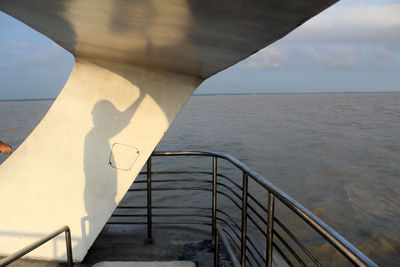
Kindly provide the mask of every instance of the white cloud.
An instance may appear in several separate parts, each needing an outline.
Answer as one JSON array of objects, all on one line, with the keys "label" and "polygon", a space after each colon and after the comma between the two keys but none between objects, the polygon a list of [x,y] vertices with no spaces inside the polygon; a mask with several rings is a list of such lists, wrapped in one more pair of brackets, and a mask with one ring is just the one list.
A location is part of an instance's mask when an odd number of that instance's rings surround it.
[{"label": "white cloud", "polygon": [[388,61],[394,58],[396,54],[393,52],[386,49],[378,48],[377,50],[376,48],[368,59],[368,65],[376,67],[382,67],[386,65]]},{"label": "white cloud", "polygon": [[333,68],[352,68],[358,65],[360,61],[359,55],[355,52],[353,48],[345,46],[330,46],[326,47],[306,47],[302,49],[301,53],[304,57],[309,59],[310,61],[315,62],[319,65],[324,67]]},{"label": "white cloud", "polygon": [[[3,58],[0,58],[0,70],[9,72],[11,71],[18,72],[22,70],[20,69],[30,70],[38,68],[48,68],[50,69],[54,67],[53,65],[58,63],[58,61],[65,63],[65,59],[68,58],[68,62],[71,62],[72,55],[65,53],[65,50],[57,45],[53,45],[45,48],[37,47],[28,44],[27,46],[18,42],[12,41],[8,43],[14,47],[10,48],[8,53],[3,55]],[[27,49],[18,49],[22,47]]]},{"label": "white cloud", "polygon": [[281,67],[286,63],[287,59],[287,58],[281,51],[276,48],[270,46],[258,52],[247,60],[247,66],[250,67],[268,67],[277,68]]},{"label": "white cloud", "polygon": [[31,45],[27,42],[19,41],[11,40],[8,44],[9,47],[20,48],[25,48],[30,46]]},{"label": "white cloud", "polygon": [[310,20],[293,32],[287,36],[287,40],[294,41],[298,40],[305,41],[378,41],[384,42],[396,40],[400,41],[400,4],[390,4],[386,5],[379,5],[341,6],[333,6]]},{"label": "white cloud", "polygon": [[273,46],[265,49],[254,55],[246,62],[247,66],[256,67],[260,66],[277,67],[286,66],[327,68],[332,69],[381,68],[398,65],[400,57],[400,4],[368,4],[350,0],[339,3],[350,4],[350,6],[336,5],[313,18],[281,40],[273,44]]},{"label": "white cloud", "polygon": [[364,46],[357,44],[320,44],[307,45],[293,45],[291,49],[291,58],[304,61],[311,65],[315,65],[319,67],[338,69],[367,68],[383,68],[388,66],[391,61],[395,60],[396,53],[394,52],[379,46]]}]

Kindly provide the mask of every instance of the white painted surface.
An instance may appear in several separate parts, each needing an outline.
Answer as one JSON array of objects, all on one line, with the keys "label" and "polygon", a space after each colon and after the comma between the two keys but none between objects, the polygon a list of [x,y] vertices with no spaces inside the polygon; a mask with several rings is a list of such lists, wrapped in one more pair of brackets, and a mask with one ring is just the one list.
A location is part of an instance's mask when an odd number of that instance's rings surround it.
[{"label": "white painted surface", "polygon": [[[12,253],[63,225],[69,225],[72,233],[74,260],[78,261],[82,260],[88,249],[119,202],[122,198],[155,147],[181,108],[191,95],[200,81],[195,77],[151,70],[103,61],[95,64],[83,61],[77,62],[65,87],[43,120],[13,155],[0,166],[0,208],[1,212],[0,229],[0,251],[3,256]],[[30,257],[52,259],[65,259],[65,245],[62,237],[29,254]],[[114,159],[123,167],[132,164],[129,168],[114,168],[109,163],[112,144],[123,144],[136,148],[139,153],[134,160],[131,150],[119,149]]]},{"label": "white painted surface", "polygon": [[92,266],[95,267],[196,267],[196,265],[194,262],[186,261],[172,261],[168,262],[162,261],[154,261],[150,262],[101,262],[94,265]]}]

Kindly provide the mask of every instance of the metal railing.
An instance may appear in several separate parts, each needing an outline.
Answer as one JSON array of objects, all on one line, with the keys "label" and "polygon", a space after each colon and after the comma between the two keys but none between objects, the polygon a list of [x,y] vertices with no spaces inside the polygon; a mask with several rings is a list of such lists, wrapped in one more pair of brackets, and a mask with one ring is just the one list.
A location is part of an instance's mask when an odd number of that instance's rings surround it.
[{"label": "metal railing", "polygon": [[[147,162],[147,171],[140,174],[146,174],[146,180],[137,179],[129,192],[146,192],[147,198],[146,205],[140,206],[120,205],[112,216],[108,224],[147,224],[147,242],[152,242],[152,225],[159,224],[181,224],[204,225],[211,227],[212,245],[215,250],[215,265],[218,265],[219,236],[231,257],[238,257],[231,260],[233,264],[256,266],[271,266],[275,256],[279,257],[290,266],[322,266],[317,256],[312,253],[305,243],[298,238],[281,219],[276,216],[277,201],[287,207],[294,214],[308,225],[315,232],[329,243],[351,263],[356,266],[378,266],[331,228],[300,204],[257,173],[233,157],[225,153],[204,150],[200,151],[154,152]],[[211,192],[211,206],[152,206],[152,191],[176,191],[178,190]],[[164,156],[199,156],[212,158],[212,172],[191,170],[152,171],[152,158]],[[220,172],[216,164],[219,159],[229,163],[242,173],[241,185],[230,177]],[[217,204],[222,202],[222,198],[232,203],[241,213],[241,223],[226,212]],[[263,205],[249,190],[249,180],[267,193],[267,204]],[[152,179],[156,175],[185,175],[185,178],[163,179]],[[153,210],[162,211],[192,210],[197,212],[191,213],[157,213]],[[115,221],[119,218],[147,218],[147,221]],[[186,175],[204,175],[206,179],[187,178]],[[175,221],[153,221],[153,218],[173,218]],[[121,213],[121,211],[134,211],[147,210],[147,213]],[[194,220],[176,221],[177,218],[197,218]],[[263,243],[264,248],[260,251],[260,239]],[[158,184],[169,184],[169,186],[154,186]],[[249,234],[248,223],[252,224]],[[186,186],[176,186],[182,182]],[[187,186],[194,183],[198,186]],[[200,212],[210,212],[204,215]],[[146,187],[138,187],[142,184]]]},{"label": "metal railing", "polygon": [[13,254],[8,256],[0,261],[0,267],[3,267],[8,265],[22,257],[37,248],[56,237],[62,233],[65,232],[66,245],[67,257],[67,262],[69,267],[72,267],[73,265],[72,247],[71,240],[71,234],[70,230],[68,226],[63,226],[63,227],[37,241],[25,247],[17,252]]}]

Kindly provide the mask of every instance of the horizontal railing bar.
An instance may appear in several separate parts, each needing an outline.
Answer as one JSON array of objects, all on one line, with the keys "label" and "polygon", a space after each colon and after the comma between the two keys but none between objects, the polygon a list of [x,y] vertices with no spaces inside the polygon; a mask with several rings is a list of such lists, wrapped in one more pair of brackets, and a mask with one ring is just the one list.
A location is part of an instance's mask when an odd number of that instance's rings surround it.
[{"label": "horizontal railing bar", "polygon": [[[232,189],[226,185],[222,183],[218,183],[217,181],[217,185],[223,186],[223,187],[227,189],[235,196],[240,199],[241,199],[241,196],[236,192]],[[260,220],[266,224],[267,224],[258,212],[250,205],[247,206],[257,215]],[[247,193],[247,195],[251,198],[257,203],[258,203],[250,193]],[[242,188],[238,186],[241,190]],[[225,177],[225,178],[229,179],[226,177]],[[260,203],[259,205],[261,205]]]},{"label": "horizontal railing bar", "polygon": [[[261,221],[266,224],[265,220],[261,217],[261,214],[260,216],[250,204],[249,206],[248,206]],[[216,183],[226,188],[233,193],[236,197],[240,198],[240,196],[238,195],[228,187],[226,187],[226,185],[220,183]],[[258,226],[258,224],[253,220],[252,220],[255,225],[256,225],[260,232],[261,231],[264,235],[266,234],[262,231],[260,226]],[[146,207],[144,206],[141,208],[145,209]],[[157,207],[153,207],[151,208],[155,208]],[[240,206],[238,205],[237,205],[238,207]],[[220,193],[222,192],[217,192]],[[232,198],[231,200],[233,201]]]},{"label": "horizontal railing bar", "polygon": [[161,151],[153,152],[152,156],[208,156],[220,158],[226,160],[248,175],[249,176],[260,185],[269,191],[285,205],[289,208],[307,223],[329,242],[339,251],[352,262],[357,265],[364,266],[364,265],[371,266],[377,266],[377,265],[331,228],[323,222],[317,217],[296,201],[277,187],[256,172],[245,165],[232,156],[225,153],[206,150],[199,150],[197,151],[188,151],[166,152]]},{"label": "horizontal railing bar", "polygon": [[[250,194],[249,195],[250,199],[258,205],[260,209],[261,208],[266,214],[266,215],[268,214],[268,210],[257,200]],[[251,205],[250,202],[249,204]]]},{"label": "horizontal railing bar", "polygon": [[[229,232],[224,229],[223,229],[224,231],[230,238],[233,242],[233,244],[238,248],[236,249],[240,250],[240,246],[236,243],[236,240],[231,236]],[[230,225],[225,222],[225,223],[230,229],[237,239],[238,240],[240,241],[240,237],[237,233]],[[250,254],[255,262],[259,265],[259,263],[254,255],[251,250],[250,251],[248,247],[246,249]],[[254,244],[253,244],[250,239],[250,243],[256,251],[259,257],[262,259],[262,257],[259,253],[255,248]],[[248,236],[246,239],[247,240],[249,240]],[[248,258],[247,255],[246,258]]]},{"label": "horizontal railing bar", "polygon": [[[266,224],[265,220],[257,212],[251,205],[248,205],[249,209],[251,209],[254,213],[262,222]],[[222,186],[227,189],[235,196],[240,199],[240,196],[230,188],[226,186],[227,185],[220,183],[216,183],[221,186]],[[143,191],[147,190],[144,188],[139,189],[142,191]],[[134,190],[129,190],[132,191],[138,191],[138,189],[132,189]],[[253,198],[250,194],[248,195],[252,198]],[[152,182],[154,181],[153,179]],[[175,189],[178,190],[180,189]],[[231,200],[233,201],[232,198]],[[142,207],[145,208],[147,207]],[[219,191],[218,193],[220,193]]]},{"label": "horizontal railing bar", "polygon": [[294,266],[292,262],[287,257],[277,245],[274,241],[273,243],[273,247],[280,255],[286,262],[290,267]]},{"label": "horizontal railing bar", "polygon": [[[1,260],[0,261],[0,267],[6,266],[7,265],[22,257],[37,248],[56,237],[61,234],[65,232],[70,233],[70,228],[67,226],[63,226],[57,230],[52,233],[51,233],[35,242],[31,244]],[[68,251],[68,249],[71,249],[71,241],[70,234],[66,236],[67,247],[67,253],[73,253],[70,251]],[[72,256],[71,254],[67,256],[68,265],[72,267],[73,263],[72,260]]]},{"label": "horizontal railing bar", "polygon": [[[237,231],[240,231],[238,226],[236,224],[235,226],[239,229],[236,231],[232,228],[230,224],[228,224],[225,220],[218,218],[218,220],[223,221],[227,227],[229,227],[231,231],[234,235],[237,238],[235,239],[233,238],[229,232],[224,229],[224,231],[229,237],[232,240],[233,244],[238,248],[236,249],[240,249],[240,246],[236,243],[236,239],[240,241],[240,237],[237,233]],[[253,260],[259,264],[259,263],[256,259],[254,255],[250,250],[249,252],[253,258]],[[230,217],[227,215],[226,215],[226,216]],[[254,245],[253,246],[254,248]]]},{"label": "horizontal railing bar", "polygon": [[[191,216],[195,217],[212,218],[212,216],[196,214],[152,214],[152,217],[187,217]],[[145,217],[148,215],[146,214],[115,214],[110,217]]]},{"label": "horizontal railing bar", "polygon": [[[252,221],[255,226],[256,224],[256,226],[260,232],[264,234],[265,237],[267,235],[264,232],[258,225],[254,220],[255,219],[251,218],[250,214],[247,214],[247,217]],[[219,210],[217,211],[223,214],[229,218],[234,224],[237,228],[239,230],[240,228],[239,227],[233,220],[230,216],[221,210]],[[231,227],[232,233],[233,231],[236,235],[236,231],[234,231]],[[258,251],[257,252],[262,259],[261,253],[260,255]],[[237,237],[240,241],[240,237],[238,236]],[[226,225],[230,226],[229,224]],[[250,254],[252,254],[251,251]],[[254,259],[254,254],[253,257]]]},{"label": "horizontal railing bar", "polygon": [[284,240],[278,232],[274,231],[274,236],[276,236],[279,240],[292,255],[302,266],[306,267],[306,264],[304,262],[288,243]]},{"label": "horizontal railing bar", "polygon": [[[181,179],[152,179],[152,183],[160,183],[177,182],[191,182],[202,183],[206,183],[208,184],[213,182],[205,179],[200,179],[192,178],[194,179],[187,178],[183,178]],[[141,181],[136,181],[135,180],[134,185],[137,184],[147,183],[147,181],[143,180]]]},{"label": "horizontal railing bar", "polygon": [[[152,188],[152,191],[167,191],[184,190],[190,190],[209,191],[213,191],[210,189],[208,189],[200,187],[166,187],[164,188]],[[145,188],[142,188],[138,189],[129,189],[128,191],[132,192],[136,192],[147,191],[147,189]]]},{"label": "horizontal railing bar", "polygon": [[209,226],[213,225],[211,223],[197,222],[154,222],[151,224],[155,224],[162,225],[160,224],[171,225],[177,224],[182,225],[188,225],[190,224],[205,225]]},{"label": "horizontal railing bar", "polygon": [[[232,224],[227,223],[226,221],[220,218],[217,218],[217,220],[222,222],[234,233],[236,238],[240,241],[240,235],[237,233],[240,232],[240,229],[234,229],[232,225]],[[235,227],[238,227],[236,226],[238,225],[234,224]],[[240,249],[240,247],[238,244],[238,248]]]},{"label": "horizontal railing bar", "polygon": [[229,232],[225,229],[222,230],[225,232],[225,233],[229,238],[236,248],[238,250],[240,250],[240,246],[237,242],[237,239],[239,239],[239,243],[240,241],[239,237],[238,237],[235,235],[233,236],[237,238],[236,239],[234,238],[233,237],[230,232]]},{"label": "horizontal railing bar", "polygon": [[[239,226],[231,217],[231,216],[224,212],[218,209],[217,210],[217,211],[226,216],[237,229],[239,231],[240,231],[240,227]],[[217,217],[217,219],[223,221],[228,225],[231,225],[229,224],[221,218]],[[233,229],[232,230],[233,232]]]},{"label": "horizontal railing bar", "polygon": [[236,192],[232,189],[226,185],[222,183],[217,182],[217,185],[221,186],[225,188],[229,191],[236,197],[240,200],[241,198],[241,196]]},{"label": "horizontal railing bar", "polygon": [[[212,183],[212,181],[203,179],[198,179],[192,178],[194,179],[180,179],[156,180],[152,180],[152,183],[163,182],[194,182],[198,181],[199,182]],[[227,180],[237,187],[238,189],[242,190],[242,187],[234,181],[229,177],[225,175],[221,174],[217,174],[218,177],[221,177]],[[268,212],[266,208],[260,203],[257,200],[251,193],[248,193],[248,195],[263,211],[267,213]],[[168,171],[166,172],[152,172],[152,174],[177,174],[182,173],[182,172],[176,171]],[[183,172],[184,173],[190,173],[207,174],[211,175],[213,173],[211,172]],[[138,180],[140,181],[135,180],[134,184],[141,183],[147,183],[147,181],[145,180]],[[143,174],[148,174],[145,172],[143,172]]]},{"label": "horizontal railing bar", "polygon": [[[228,181],[235,185],[241,192],[243,189],[238,183],[234,182],[231,178],[227,176],[222,174],[218,174],[218,176],[224,178]],[[248,197],[250,197],[264,212],[268,213],[267,209],[260,203],[259,203],[253,195],[249,192],[248,193]]]},{"label": "horizontal railing bar", "polygon": [[218,233],[221,238],[221,240],[227,252],[234,267],[239,267],[241,266],[235,255],[234,251],[232,249],[228,240],[227,239],[225,234],[219,225],[217,223],[216,228]]},{"label": "horizontal railing bar", "polygon": [[[152,222],[153,225],[189,225],[193,224],[200,225],[205,225],[209,226],[213,225],[211,223],[197,222]],[[145,225],[148,223],[146,222],[110,222],[110,221],[105,224],[141,224]]]},{"label": "horizontal railing bar", "polygon": [[[237,242],[237,239],[239,243],[240,241],[240,240],[235,234],[236,239],[233,238],[229,233],[230,232],[225,231],[234,244],[238,250],[240,250],[240,246]],[[224,224],[228,225],[228,226],[231,230],[233,233],[234,231],[232,229],[232,227],[229,227],[229,225],[225,220],[223,220],[219,219],[219,221],[223,222]]]},{"label": "horizontal railing bar", "polygon": [[[147,206],[117,206],[116,209],[147,209]],[[154,208],[153,206],[152,208]]]},{"label": "horizontal railing bar", "polygon": [[[210,208],[203,207],[187,206],[153,206],[150,208],[155,209],[194,209],[209,210],[213,210]],[[148,207],[146,206],[118,206],[117,209],[145,209]]]},{"label": "horizontal railing bar", "polygon": [[[287,227],[283,225],[278,218],[274,217],[274,221],[279,225],[290,238],[300,247],[303,251],[316,265],[321,267],[322,266],[319,262],[312,254],[296,237]],[[274,231],[275,233],[275,230]]]},{"label": "horizontal railing bar", "polygon": [[[274,230],[274,234],[278,235],[278,237],[286,248],[290,251],[293,256],[297,259],[302,266],[305,266],[304,262],[300,259],[302,258],[298,258],[298,254],[294,255],[295,253],[293,249],[287,244],[279,234],[279,233]],[[255,221],[249,213],[248,216],[248,217],[256,227],[261,233],[264,237],[266,237],[266,233],[261,228]],[[259,257],[262,258],[261,253],[256,249]],[[314,261],[313,257],[310,259],[313,260],[319,267],[320,265],[319,263]],[[253,247],[255,248],[250,239],[249,241],[251,245],[252,243]],[[232,223],[233,221],[227,214],[223,214],[227,216],[231,219]],[[310,253],[307,249],[307,252]],[[219,211],[219,212],[223,213],[220,211]],[[237,225],[236,226],[239,228]]]},{"label": "horizontal railing bar", "polygon": [[147,225],[147,221],[145,222],[122,222],[118,221],[118,222],[109,221],[105,224],[136,224],[140,225],[144,224],[142,225]]},{"label": "horizontal railing bar", "polygon": [[[246,240],[250,242],[249,243],[253,248],[253,249],[256,253],[259,258],[263,261],[264,261],[264,259],[262,255],[262,253],[260,253],[257,249],[257,247],[253,244],[252,240],[248,237],[246,237]],[[251,254],[253,258],[257,263],[258,265],[259,263],[254,255],[253,255],[251,250],[249,246],[247,246],[247,252],[248,250],[250,254]]]},{"label": "horizontal railing bar", "polygon": [[[173,170],[169,171],[155,171],[151,172],[152,176],[154,173],[155,175],[172,174],[204,174],[211,175],[212,173],[213,172],[199,171],[192,171],[182,170],[184,171],[176,170]],[[147,174],[147,172],[140,172],[139,174],[143,175]]]},{"label": "horizontal railing bar", "polygon": [[258,267],[259,266],[262,267],[262,266],[252,252],[249,248],[250,247],[246,247],[246,251],[247,253],[248,251],[249,255],[246,253],[246,263],[247,261],[250,266],[255,266],[252,264],[250,264],[251,261],[256,263]]},{"label": "horizontal railing bar", "polygon": [[250,205],[248,205],[248,207],[253,213],[254,214],[258,217],[259,220],[265,224],[266,227],[267,223],[263,217]]},{"label": "horizontal railing bar", "polygon": [[112,214],[111,217],[147,217],[147,214]]},{"label": "horizontal railing bar", "polygon": [[[240,199],[240,196],[230,188],[226,186],[227,185],[220,183],[216,183],[219,185],[224,187],[234,194],[234,196],[235,196]],[[265,219],[261,217],[253,207],[249,205],[250,206],[248,206],[261,221],[266,224]],[[266,234],[262,231],[260,226],[253,220],[252,220],[255,225],[256,225],[260,232],[261,231],[266,237]],[[240,206],[238,205],[237,205],[238,207]],[[154,181],[153,179],[152,182]],[[233,201],[232,198],[231,200]],[[145,208],[147,207],[142,207]],[[218,193],[220,193],[219,191]]]},{"label": "horizontal railing bar", "polygon": [[[209,180],[199,179],[168,179],[164,180],[152,180],[152,183],[156,183],[161,182],[159,183],[168,182],[198,182],[211,183],[213,182]],[[229,177],[222,174],[218,174],[218,176],[226,179],[229,181],[239,189],[242,190],[242,189],[243,188],[233,181]],[[263,211],[267,212],[267,210],[253,197],[251,193],[248,193],[248,195]],[[216,184],[221,185],[228,189],[238,197],[240,198],[240,196],[234,193],[234,191],[230,188],[225,185],[225,184],[218,183]],[[254,209],[255,208],[250,207],[257,216],[265,223],[266,223],[262,218]],[[144,180],[142,181],[135,181],[135,183],[144,183],[148,182]],[[174,173],[172,172],[168,172],[172,174]],[[206,173],[209,174],[213,174],[211,173]]]},{"label": "horizontal railing bar", "polygon": [[248,256],[246,256],[246,259],[248,264],[245,266],[257,266],[262,267],[266,265],[263,265],[254,257],[250,251],[251,250],[246,250],[250,252],[250,257]]},{"label": "horizontal railing bar", "polygon": [[[233,228],[231,224],[229,224],[225,221],[218,218],[217,218],[219,221],[223,221],[225,224],[232,232],[236,238],[235,240],[231,237],[232,240],[235,241],[238,240],[240,244],[240,235],[237,233],[240,232],[240,228],[236,230],[234,229]],[[236,242],[234,242],[238,249],[239,251],[240,249],[240,245],[235,243]],[[229,234],[228,231],[227,234]]]},{"label": "horizontal railing bar", "polygon": [[238,188],[241,192],[243,190],[242,186],[241,186],[232,179],[229,177],[223,174],[219,173],[218,176],[219,177],[226,179],[228,181]]},{"label": "horizontal railing bar", "polygon": [[225,193],[217,190],[217,194],[223,195],[224,196],[228,198],[233,202],[235,206],[239,208],[240,211],[241,207],[241,206],[234,201],[232,197]]},{"label": "horizontal railing bar", "polygon": [[[266,236],[266,234],[258,225],[251,216],[250,214],[247,214],[247,216],[253,223],[264,236]],[[222,211],[223,210],[217,209],[217,211],[223,214],[229,218],[235,225],[239,230],[240,228],[229,215]],[[238,204],[235,203],[238,208],[240,208]],[[230,198],[230,196],[223,194],[227,197]],[[232,199],[230,200],[233,202],[235,202]]]},{"label": "horizontal railing bar", "polygon": [[252,222],[261,233],[265,238],[267,235],[267,233],[258,225],[250,214],[247,215],[247,216]]}]

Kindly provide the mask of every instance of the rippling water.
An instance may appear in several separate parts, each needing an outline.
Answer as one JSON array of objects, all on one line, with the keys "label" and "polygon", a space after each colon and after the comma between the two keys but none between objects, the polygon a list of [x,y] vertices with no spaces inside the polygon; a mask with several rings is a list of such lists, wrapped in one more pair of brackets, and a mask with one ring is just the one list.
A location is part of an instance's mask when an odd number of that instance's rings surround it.
[{"label": "rippling water", "polygon": [[[212,96],[198,96],[192,97],[171,127],[158,147],[162,150],[207,149],[225,152],[231,154],[268,179],[309,209],[380,265],[385,266],[399,265],[400,250],[400,93],[370,94],[311,94]],[[40,120],[51,104],[51,101],[27,101],[19,102],[8,101],[0,103],[0,139],[17,147]],[[0,163],[7,157],[0,154]],[[324,251],[324,247],[318,249]]]}]

